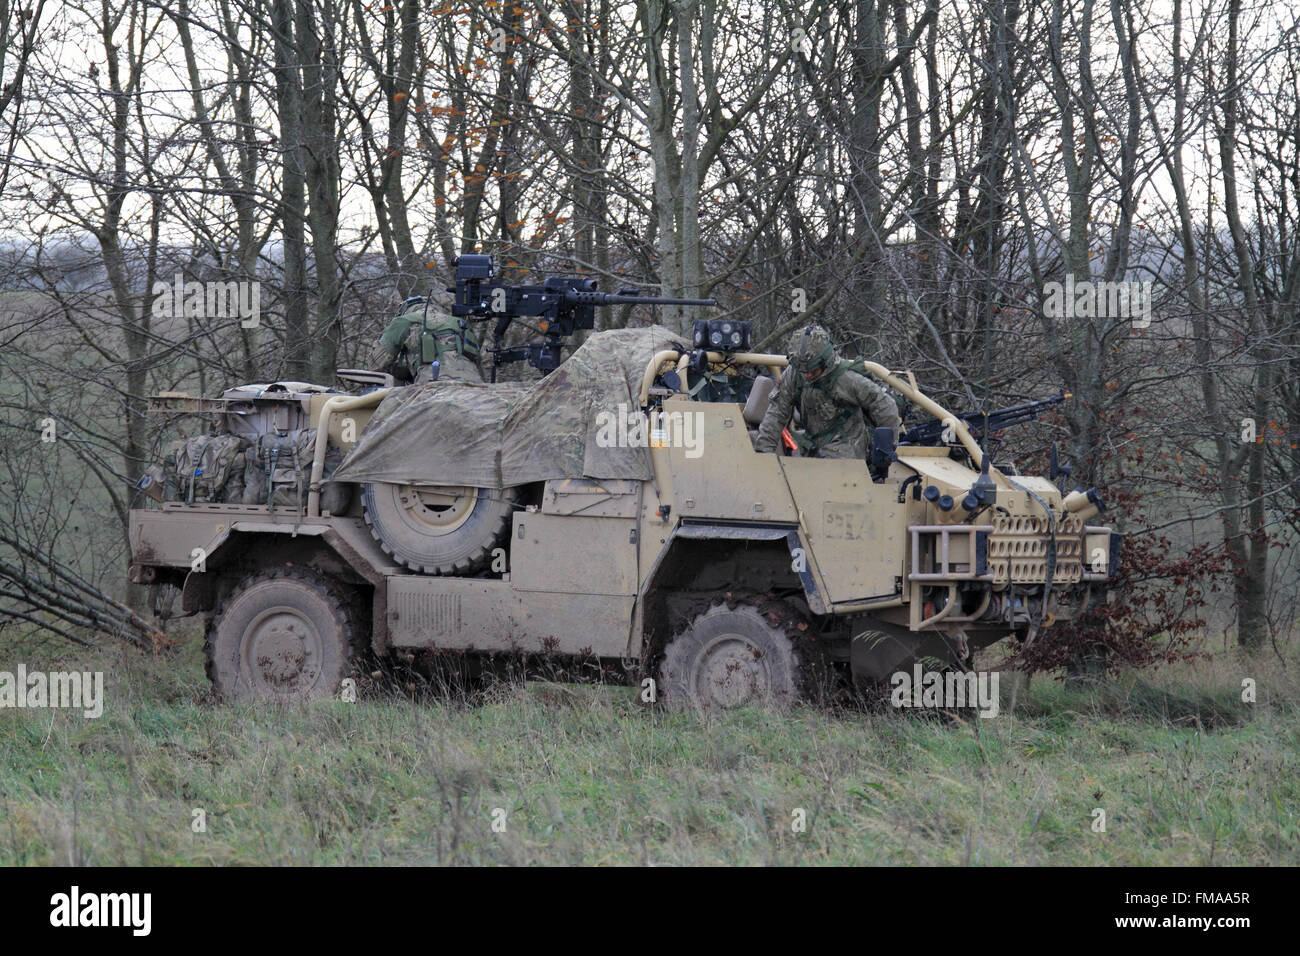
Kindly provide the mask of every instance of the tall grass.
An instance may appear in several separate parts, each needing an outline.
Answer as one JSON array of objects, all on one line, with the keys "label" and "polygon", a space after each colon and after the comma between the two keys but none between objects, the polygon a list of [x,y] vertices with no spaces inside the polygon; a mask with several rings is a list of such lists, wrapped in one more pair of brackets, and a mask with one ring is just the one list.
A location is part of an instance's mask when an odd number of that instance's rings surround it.
[{"label": "tall grass", "polygon": [[[0,667],[104,670],[107,702],[98,721],[65,711],[0,710],[0,864],[1106,864],[1300,864],[1300,748],[1295,681],[1277,661],[1240,662],[1231,656],[1078,690],[1039,678],[1019,693],[1016,710],[993,719],[943,720],[908,714],[797,709],[787,717],[748,711],[708,720],[647,709],[629,687],[563,688],[505,683],[472,698],[408,690],[401,681],[366,687],[358,704],[327,701],[289,707],[223,705],[212,702],[195,643],[164,659],[129,651],[75,651],[4,636]],[[1241,677],[1258,681],[1259,702],[1240,702]],[[1093,832],[1095,808],[1106,810],[1106,832]],[[504,833],[491,829],[497,809],[506,811]],[[198,809],[206,813],[206,833],[192,829]],[[800,809],[807,829],[795,832]]]}]

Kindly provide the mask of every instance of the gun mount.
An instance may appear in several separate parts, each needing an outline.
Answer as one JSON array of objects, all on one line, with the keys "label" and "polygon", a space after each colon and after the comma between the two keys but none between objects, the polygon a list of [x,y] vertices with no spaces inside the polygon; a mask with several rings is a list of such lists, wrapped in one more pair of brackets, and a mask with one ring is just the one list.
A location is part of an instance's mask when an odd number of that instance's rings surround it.
[{"label": "gun mount", "polygon": [[[496,280],[491,256],[484,254],[463,254],[454,260],[455,278],[453,316],[483,321],[494,319],[492,381],[501,365],[524,360],[545,375],[557,368],[561,362],[563,341],[577,331],[595,329],[595,307],[626,304],[712,306],[717,305],[716,299],[703,299],[643,296],[630,287],[610,294],[598,291],[596,278],[574,276],[550,276],[540,285],[513,285]],[[521,317],[537,318],[542,339],[512,346],[504,346],[504,337],[514,320]]]}]

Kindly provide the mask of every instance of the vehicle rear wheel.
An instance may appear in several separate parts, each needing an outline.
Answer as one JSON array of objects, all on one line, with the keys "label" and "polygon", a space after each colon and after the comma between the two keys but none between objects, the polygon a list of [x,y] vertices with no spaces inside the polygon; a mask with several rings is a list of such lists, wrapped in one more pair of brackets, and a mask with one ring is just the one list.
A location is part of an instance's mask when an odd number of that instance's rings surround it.
[{"label": "vehicle rear wheel", "polygon": [[800,658],[786,630],[789,623],[779,613],[743,604],[732,607],[720,602],[690,621],[667,645],[661,667],[661,691],[667,705],[680,709],[692,707],[701,712],[725,710],[746,706],[762,706],[785,711],[800,695]]},{"label": "vehicle rear wheel", "polygon": [[365,518],[370,530],[385,552],[407,567],[428,574],[449,575],[473,573],[489,563],[492,551],[508,533],[517,492],[513,487],[500,491],[464,486],[422,486],[367,482],[361,487]]},{"label": "vehicle rear wheel", "polygon": [[206,669],[216,692],[224,700],[255,700],[289,701],[335,696],[343,679],[351,675],[361,630],[354,609],[341,589],[313,574],[292,570],[280,570],[250,577],[224,600],[209,624],[206,637]]}]

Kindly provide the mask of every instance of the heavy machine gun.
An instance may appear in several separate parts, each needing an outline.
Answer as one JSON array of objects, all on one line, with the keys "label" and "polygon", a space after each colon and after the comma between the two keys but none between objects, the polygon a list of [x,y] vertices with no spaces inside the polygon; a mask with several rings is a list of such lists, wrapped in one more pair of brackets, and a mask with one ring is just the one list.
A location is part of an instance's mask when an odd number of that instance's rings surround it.
[{"label": "heavy machine gun", "polygon": [[[561,362],[563,341],[577,331],[595,329],[595,307],[626,304],[714,306],[717,300],[645,296],[630,288],[621,289],[616,293],[599,292],[595,278],[572,276],[550,276],[540,285],[511,285],[495,279],[492,256],[484,254],[462,254],[454,260],[455,278],[453,316],[483,321],[494,319],[492,381],[496,380],[497,367],[514,362],[526,361],[545,375],[557,368]],[[505,347],[504,337],[514,320],[521,317],[536,318],[542,339]]]},{"label": "heavy machine gun", "polygon": [[[1052,406],[1056,405],[1071,397],[1070,393],[1063,391],[1058,395],[988,412],[975,411],[962,413],[957,416],[964,421],[974,437],[982,443],[989,436],[1007,427],[1032,420]],[[914,445],[938,445],[943,437],[944,426],[940,420],[932,418],[914,425],[903,433],[902,442]]]}]

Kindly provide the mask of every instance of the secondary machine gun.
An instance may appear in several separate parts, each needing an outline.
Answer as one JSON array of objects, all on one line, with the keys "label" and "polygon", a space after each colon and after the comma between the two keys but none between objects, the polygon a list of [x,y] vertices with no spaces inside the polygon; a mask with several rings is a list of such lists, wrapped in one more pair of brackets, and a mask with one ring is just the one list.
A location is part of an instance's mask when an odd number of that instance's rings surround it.
[{"label": "secondary machine gun", "polygon": [[[564,340],[578,330],[595,329],[595,307],[626,304],[714,306],[716,299],[700,299],[642,296],[633,288],[620,289],[616,294],[597,291],[597,280],[589,277],[550,276],[540,285],[514,285],[495,280],[492,256],[484,254],[463,254],[455,259],[455,300],[451,310],[454,316],[479,320],[494,319],[492,381],[496,380],[496,368],[513,362],[526,361],[545,375],[559,367]],[[504,346],[504,337],[514,320],[520,317],[536,318],[542,339],[512,346]]]},{"label": "secondary machine gun", "polygon": [[[1070,398],[1070,393],[1063,391],[1058,395],[988,412],[975,411],[962,413],[957,416],[964,421],[974,437],[981,442],[988,436],[1010,426],[1032,420],[1049,408]],[[904,443],[915,445],[938,445],[943,437],[944,425],[937,419],[928,419],[906,430],[901,439]]]}]

